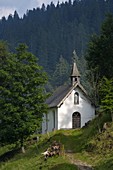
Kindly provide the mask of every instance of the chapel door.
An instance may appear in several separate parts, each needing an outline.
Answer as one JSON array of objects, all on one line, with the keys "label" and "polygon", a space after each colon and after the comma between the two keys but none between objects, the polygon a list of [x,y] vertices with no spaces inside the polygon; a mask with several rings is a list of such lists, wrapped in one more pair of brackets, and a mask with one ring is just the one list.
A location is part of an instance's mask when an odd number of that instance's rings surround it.
[{"label": "chapel door", "polygon": [[72,128],[74,129],[82,127],[81,126],[81,116],[79,112],[74,112],[72,116]]}]

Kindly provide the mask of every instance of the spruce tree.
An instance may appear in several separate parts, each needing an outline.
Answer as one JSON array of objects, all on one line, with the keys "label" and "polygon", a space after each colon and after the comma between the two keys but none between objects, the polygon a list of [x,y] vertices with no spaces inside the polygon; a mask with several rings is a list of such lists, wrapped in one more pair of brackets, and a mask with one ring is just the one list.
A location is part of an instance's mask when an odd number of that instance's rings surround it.
[{"label": "spruce tree", "polygon": [[100,102],[101,106],[102,111],[107,112],[105,113],[110,113],[111,115],[111,119],[113,122],[113,77],[112,79],[108,79],[104,77],[101,81],[100,86],[101,84],[100,88],[99,93],[100,91],[101,100],[101,104]]}]

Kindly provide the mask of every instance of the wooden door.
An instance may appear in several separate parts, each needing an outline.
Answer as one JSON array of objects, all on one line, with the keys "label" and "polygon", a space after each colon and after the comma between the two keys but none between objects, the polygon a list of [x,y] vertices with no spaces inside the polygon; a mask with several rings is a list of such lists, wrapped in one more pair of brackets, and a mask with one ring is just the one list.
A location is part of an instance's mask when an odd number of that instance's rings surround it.
[{"label": "wooden door", "polygon": [[74,129],[82,127],[81,126],[81,117],[79,112],[74,112],[72,116],[72,128]]}]

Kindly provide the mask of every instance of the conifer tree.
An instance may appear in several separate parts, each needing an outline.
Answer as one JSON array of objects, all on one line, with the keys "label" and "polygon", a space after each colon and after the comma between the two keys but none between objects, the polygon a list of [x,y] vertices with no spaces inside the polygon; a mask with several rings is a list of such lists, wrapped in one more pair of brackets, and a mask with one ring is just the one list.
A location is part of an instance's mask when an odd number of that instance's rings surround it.
[{"label": "conifer tree", "polygon": [[101,108],[103,111],[108,113],[108,111],[111,115],[112,122],[113,120],[113,77],[112,79],[108,79],[104,77],[101,81],[100,86],[100,92],[99,90],[101,97],[101,101],[100,105],[101,103]]},{"label": "conifer tree", "polygon": [[113,17],[110,13],[108,16],[107,14],[106,20],[103,22],[101,30],[100,35],[94,35],[89,43],[88,52],[86,57],[88,65],[89,75],[89,79],[91,83],[89,84],[92,84],[93,94],[95,94],[95,101],[99,102],[100,99],[99,94],[99,83],[100,81],[103,77],[104,76],[109,79],[113,78]]},{"label": "conifer tree", "polygon": [[[99,74],[101,79],[103,76],[107,76],[105,77],[109,78],[113,77],[113,17],[110,13],[102,25],[102,27],[101,32],[99,36],[96,35],[92,37],[91,41],[89,42],[88,53],[87,57],[86,58],[88,62],[88,65],[89,69],[93,69],[94,70],[94,74],[97,74],[97,71]],[[94,69],[97,68],[99,69]]]},{"label": "conifer tree", "polygon": [[64,84],[64,83],[68,81],[69,75],[69,65],[67,61],[61,56],[58,63],[56,64],[56,68],[52,78],[53,79],[53,83],[54,87],[56,86],[57,87]]}]

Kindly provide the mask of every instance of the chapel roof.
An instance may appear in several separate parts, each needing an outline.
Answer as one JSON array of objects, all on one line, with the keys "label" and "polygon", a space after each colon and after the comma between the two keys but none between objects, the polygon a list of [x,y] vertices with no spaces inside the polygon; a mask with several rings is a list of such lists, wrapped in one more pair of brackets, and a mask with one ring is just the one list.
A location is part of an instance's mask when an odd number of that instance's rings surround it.
[{"label": "chapel roof", "polygon": [[58,87],[52,95],[52,96],[49,97],[46,101],[46,103],[50,106],[48,107],[53,107],[57,106],[60,102],[61,100],[62,102],[62,100],[65,96],[70,90],[71,86],[69,85],[66,85]]},{"label": "chapel roof", "polygon": [[49,97],[46,101],[46,104],[48,104],[49,108],[56,107],[58,107],[62,104],[72,91],[74,89],[77,87],[79,87],[86,96],[87,96],[87,92],[86,91],[81,84],[76,82],[73,86],[69,85],[65,85],[61,86],[58,88],[56,90],[53,94],[53,95]]}]

